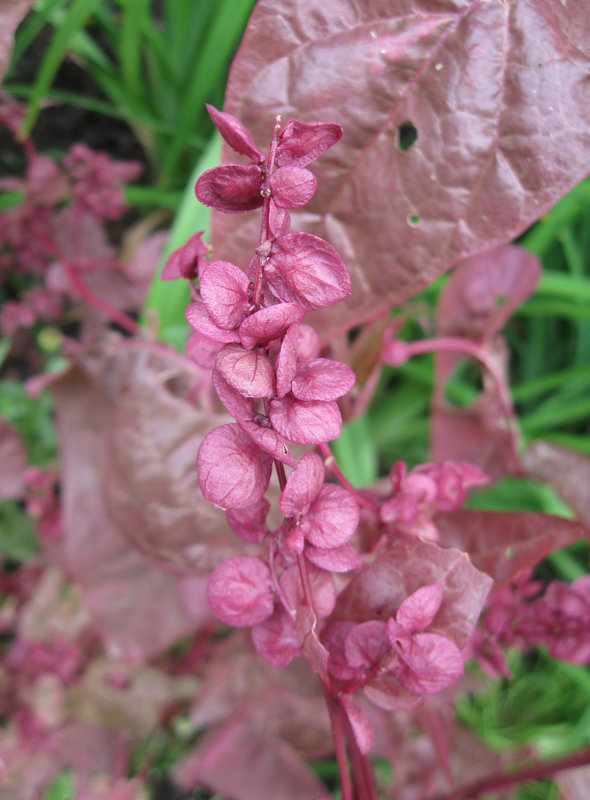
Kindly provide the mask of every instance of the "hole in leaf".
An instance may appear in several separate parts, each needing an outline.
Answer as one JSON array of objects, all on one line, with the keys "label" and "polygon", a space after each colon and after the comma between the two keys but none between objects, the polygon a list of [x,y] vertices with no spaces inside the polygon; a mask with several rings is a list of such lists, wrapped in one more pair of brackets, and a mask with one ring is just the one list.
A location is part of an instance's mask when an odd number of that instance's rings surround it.
[{"label": "hole in leaf", "polygon": [[411,121],[406,121],[400,125],[398,132],[398,147],[403,152],[407,152],[414,144],[418,138],[418,131]]},{"label": "hole in leaf", "polygon": [[412,226],[418,226],[420,223],[420,217],[417,215],[409,215],[407,219],[408,223]]},{"label": "hole in leaf", "polygon": [[495,299],[495,303],[496,307],[501,308],[505,305],[507,300],[506,296],[502,295],[500,295]]}]

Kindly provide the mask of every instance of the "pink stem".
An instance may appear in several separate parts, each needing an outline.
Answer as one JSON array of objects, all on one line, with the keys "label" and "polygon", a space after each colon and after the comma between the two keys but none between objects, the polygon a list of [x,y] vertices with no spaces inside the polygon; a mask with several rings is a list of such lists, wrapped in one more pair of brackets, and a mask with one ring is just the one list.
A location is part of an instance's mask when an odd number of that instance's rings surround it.
[{"label": "pink stem", "polygon": [[431,352],[454,352],[463,353],[480,363],[487,371],[496,385],[498,395],[512,435],[515,450],[517,450],[520,442],[520,433],[513,404],[507,387],[502,375],[498,370],[495,363],[490,359],[487,349],[478,343],[458,336],[456,337],[443,337],[408,343],[403,342],[403,351],[408,357]]},{"label": "pink stem", "polygon": [[547,761],[540,761],[508,773],[502,773],[493,775],[456,788],[449,792],[432,796],[427,800],[473,800],[485,793],[493,792],[529,781],[542,779],[553,775],[558,772],[590,764],[590,747],[577,753],[562,759]]},{"label": "pink stem", "polygon": [[344,720],[344,729],[349,752],[351,757],[355,796],[359,800],[379,800],[375,776],[372,765],[368,756],[361,753],[353,730],[347,715],[342,708],[341,713]]},{"label": "pink stem", "polygon": [[274,588],[284,609],[290,617],[293,617],[293,612],[282,590],[276,574],[275,563],[275,545],[274,534],[271,533],[269,543],[269,567]]},{"label": "pink stem", "polygon": [[113,307],[103,299],[96,295],[85,285],[80,276],[78,269],[72,265],[66,265],[66,270],[72,286],[80,296],[83,299],[100,311],[106,316],[125,330],[132,335],[138,335],[140,332],[140,326],[132,319],[124,313]]},{"label": "pink stem", "polygon": [[[262,166],[263,174],[263,178],[261,186],[261,192],[264,199],[263,201],[262,220],[259,245],[262,245],[269,240],[269,233],[270,197],[271,193],[270,180],[273,171],[280,129],[281,118],[277,115],[270,147],[268,161]],[[257,310],[260,305],[262,290],[262,285],[263,267],[268,256],[262,255],[257,255],[257,266],[253,294],[253,304]]]},{"label": "pink stem", "polygon": [[344,475],[337,463],[336,459],[331,450],[328,444],[319,444],[319,448],[326,461],[325,466],[332,471],[342,485],[350,494],[354,496],[357,501],[360,505],[374,510],[378,510],[378,506],[374,503],[362,495],[348,480]]},{"label": "pink stem", "polygon": [[342,721],[342,710],[333,695],[331,687],[327,680],[322,680],[322,685],[329,713],[333,740],[336,758],[340,776],[341,800],[355,800],[351,781]]}]

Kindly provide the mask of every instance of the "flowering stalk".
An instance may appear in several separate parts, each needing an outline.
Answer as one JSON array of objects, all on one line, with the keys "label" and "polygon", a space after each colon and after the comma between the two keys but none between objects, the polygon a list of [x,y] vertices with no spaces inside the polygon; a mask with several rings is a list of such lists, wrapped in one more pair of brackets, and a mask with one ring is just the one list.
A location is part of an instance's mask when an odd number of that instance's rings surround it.
[{"label": "flowering stalk", "polygon": [[[453,638],[428,631],[444,599],[441,582],[419,587],[386,615],[342,618],[326,624],[337,603],[333,573],[346,573],[361,567],[360,557],[350,543],[359,523],[361,506],[379,527],[405,535],[437,538],[431,518],[437,511],[449,511],[460,505],[468,488],[486,480],[481,471],[464,464],[425,465],[406,476],[405,465],[396,465],[392,473],[392,495],[382,498],[357,492],[340,471],[327,443],[341,436],[342,418],[336,400],[349,392],[356,378],[348,365],[319,356],[319,340],[314,330],[303,323],[306,313],[333,305],[351,294],[351,278],[336,251],[319,237],[303,232],[290,233],[289,210],[305,205],[315,193],[316,179],[306,166],[341,138],[341,127],[335,123],[276,122],[267,158],[255,145],[249,133],[237,119],[209,107],[213,120],[227,144],[251,162],[247,165],[227,164],[205,172],[196,184],[196,196],[203,203],[228,214],[262,208],[260,240],[246,274],[236,265],[223,261],[206,262],[207,248],[199,233],[169,258],[163,277],[200,279],[185,315],[194,330],[186,350],[192,360],[204,368],[212,368],[212,382],[221,401],[236,422],[212,430],[202,441],[197,460],[199,485],[205,498],[225,511],[229,525],[247,544],[260,546],[260,556],[233,556],[215,567],[206,592],[212,612],[225,624],[252,628],[253,644],[262,657],[277,667],[285,666],[298,655],[306,658],[320,680],[328,705],[344,800],[377,800],[376,783],[368,756],[374,742],[370,721],[353,697],[361,691],[382,708],[406,707],[454,682],[463,673],[463,658]],[[265,525],[270,505],[265,497],[274,464],[278,479],[283,523],[273,532]],[[326,460],[312,450],[296,462],[291,445],[315,446]],[[342,485],[326,482],[326,470],[331,470]],[[352,781],[348,768],[347,751],[352,765]]]}]

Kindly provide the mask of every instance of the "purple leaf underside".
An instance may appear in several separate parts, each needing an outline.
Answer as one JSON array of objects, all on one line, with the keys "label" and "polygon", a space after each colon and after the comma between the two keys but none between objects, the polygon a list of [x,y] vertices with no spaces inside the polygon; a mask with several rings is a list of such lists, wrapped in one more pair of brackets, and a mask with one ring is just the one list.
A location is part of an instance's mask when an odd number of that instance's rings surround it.
[{"label": "purple leaf underside", "polygon": [[[242,120],[259,144],[266,140],[276,115],[304,121],[338,120],[345,132],[341,141],[312,165],[319,188],[309,205],[292,213],[293,229],[316,233],[334,246],[352,274],[352,296],[335,307],[317,312],[312,319],[324,340],[412,296],[458,261],[516,237],[588,173],[590,158],[590,20],[584,0],[558,6],[549,0],[402,0],[394,4],[348,0],[300,0],[260,0],[230,74],[225,110]],[[259,225],[256,213],[230,217],[214,212],[212,237],[217,257],[246,265],[257,242]],[[223,159],[234,157],[227,148]]]}]

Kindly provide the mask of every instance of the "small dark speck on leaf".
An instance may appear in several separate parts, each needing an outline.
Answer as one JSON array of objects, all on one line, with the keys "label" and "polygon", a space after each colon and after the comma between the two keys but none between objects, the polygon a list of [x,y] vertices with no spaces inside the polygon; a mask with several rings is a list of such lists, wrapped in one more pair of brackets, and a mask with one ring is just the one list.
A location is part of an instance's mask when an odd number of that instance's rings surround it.
[{"label": "small dark speck on leaf", "polygon": [[506,303],[507,298],[504,295],[500,295],[496,298],[495,303],[496,307],[500,308],[504,306]]},{"label": "small dark speck on leaf", "polygon": [[400,125],[398,133],[398,147],[403,152],[407,152],[414,144],[418,138],[418,131],[411,121],[406,121]]}]

